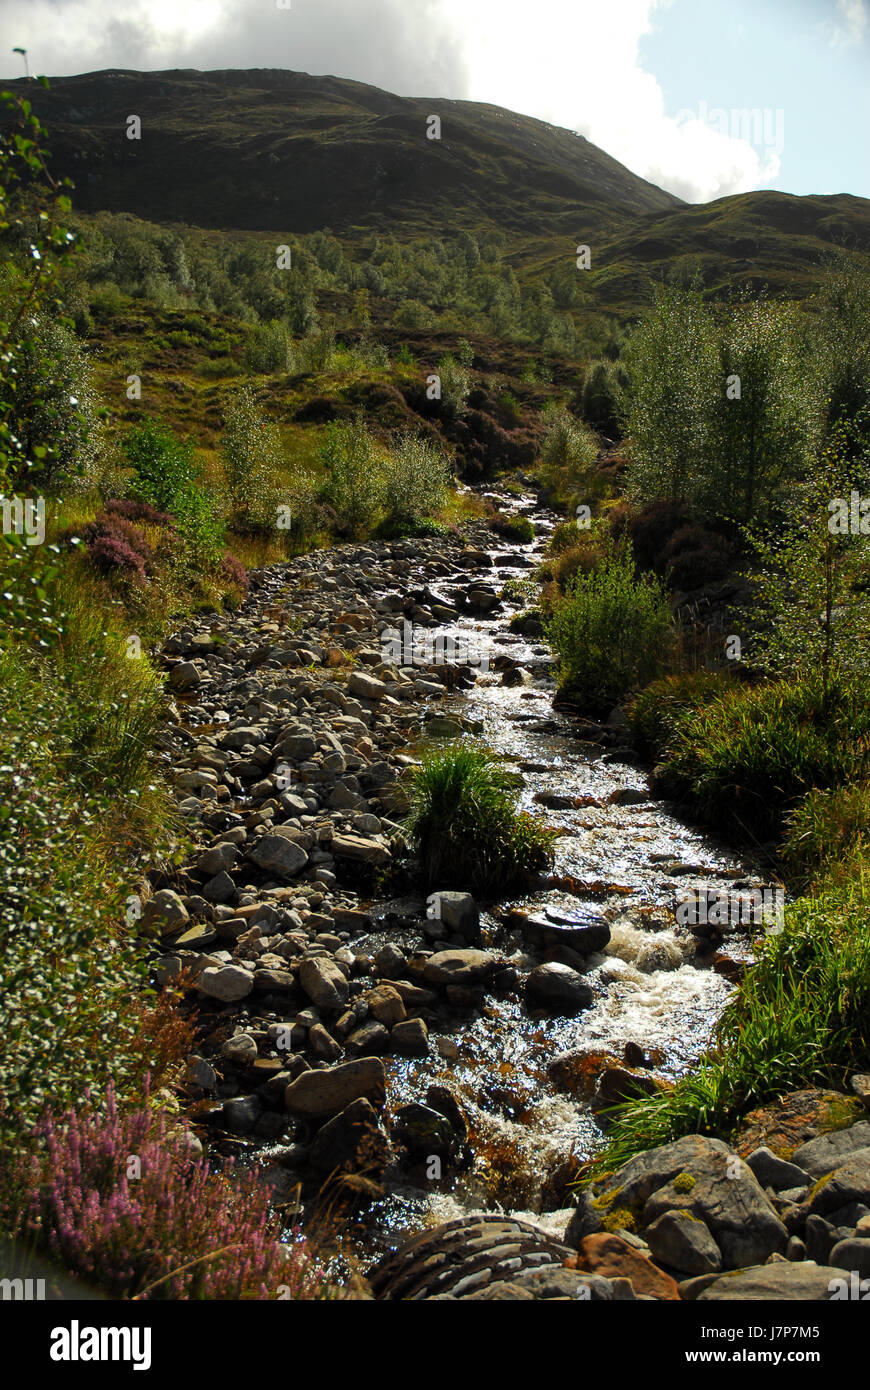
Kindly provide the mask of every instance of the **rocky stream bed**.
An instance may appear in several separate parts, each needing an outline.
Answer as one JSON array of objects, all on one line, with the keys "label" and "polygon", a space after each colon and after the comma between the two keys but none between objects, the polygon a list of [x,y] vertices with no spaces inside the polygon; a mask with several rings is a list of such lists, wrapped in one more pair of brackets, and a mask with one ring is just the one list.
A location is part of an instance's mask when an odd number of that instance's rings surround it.
[{"label": "rocky stream bed", "polygon": [[[694,1136],[651,1152],[581,1199],[571,1181],[602,1141],[601,1108],[669,1082],[696,1062],[752,948],[746,929],[678,925],[674,905],[692,891],[738,894],[760,886],[759,873],[654,799],[617,714],[603,726],[554,705],[552,658],[535,619],[508,628],[521,603],[516,582],[529,575],[556,520],[530,495],[509,504],[534,522],[535,543],[510,546],[476,522],[466,536],[345,545],[260,570],[241,610],[199,615],[164,645],[174,703],[160,750],[197,847],[183,869],[148,880],[142,924],[153,940],[156,979],[185,978],[198,1010],[198,1051],[188,1062],[185,1099],[196,1145],[258,1165],[291,1225],[300,1223],[336,1249],[336,1268],[368,1271],[373,1296],[554,1298],[815,1297],[847,1268],[870,1274],[870,1125],[860,1119],[861,1078],[847,1126],[828,1136],[825,1117],[838,1098],[808,1094],[784,1143],[766,1144],[777,1117],[758,1122],[749,1150]],[[425,744],[465,735],[486,742],[522,780],[522,802],[560,830],[554,867],[525,898],[486,904],[447,889],[428,899],[414,879],[403,830],[409,773]]]}]

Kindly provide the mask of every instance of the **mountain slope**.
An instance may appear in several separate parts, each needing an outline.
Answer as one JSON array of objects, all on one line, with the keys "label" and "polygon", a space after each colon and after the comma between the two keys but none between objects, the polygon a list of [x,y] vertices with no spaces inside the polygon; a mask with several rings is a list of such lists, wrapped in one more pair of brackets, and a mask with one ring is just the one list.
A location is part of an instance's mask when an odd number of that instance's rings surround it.
[{"label": "mountain slope", "polygon": [[[391,228],[431,236],[489,224],[509,233],[553,233],[587,240],[639,213],[665,212],[680,206],[679,199],[640,179],[579,135],[498,108],[468,102],[401,98],[360,83],[278,70],[138,73],[113,71],[52,79],[51,88],[27,91],[50,130],[54,169],[74,178],[79,211],[129,211],[149,220],[298,234],[328,227],[339,233],[358,229]],[[427,139],[427,118],[437,113],[442,121],[442,140]],[[126,139],[127,116],[141,117],[142,140]]]}]

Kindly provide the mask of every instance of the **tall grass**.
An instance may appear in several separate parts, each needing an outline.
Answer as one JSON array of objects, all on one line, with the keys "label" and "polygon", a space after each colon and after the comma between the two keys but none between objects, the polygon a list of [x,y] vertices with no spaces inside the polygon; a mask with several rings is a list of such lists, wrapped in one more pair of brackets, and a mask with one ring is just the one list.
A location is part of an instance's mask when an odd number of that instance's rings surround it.
[{"label": "tall grass", "polygon": [[678,721],[662,770],[661,789],[685,801],[705,820],[743,838],[762,840],[779,838],[790,810],[813,788],[829,788],[861,776],[870,758],[870,700],[860,682],[840,680],[825,693],[820,680],[813,677],[780,681],[752,689],[737,686],[702,708],[689,708]]},{"label": "tall grass", "polygon": [[515,781],[488,750],[457,745],[425,754],[421,765],[415,772],[412,787],[412,809],[409,827],[427,886],[462,889],[497,895],[524,884],[535,871],[544,868],[551,860],[553,836],[533,815],[517,810],[519,794]]}]

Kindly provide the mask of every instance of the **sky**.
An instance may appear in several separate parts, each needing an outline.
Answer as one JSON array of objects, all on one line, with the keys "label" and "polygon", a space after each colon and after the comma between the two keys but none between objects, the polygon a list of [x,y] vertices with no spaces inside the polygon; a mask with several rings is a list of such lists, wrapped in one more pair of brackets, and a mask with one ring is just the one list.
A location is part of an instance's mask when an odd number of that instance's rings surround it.
[{"label": "sky", "polygon": [[201,0],[0,0],[0,78],[24,75],[24,60],[11,49],[24,46],[31,71],[52,76],[115,68],[285,68],[364,81],[405,96],[463,99],[493,103],[578,131],[639,175],[694,203],[761,187],[798,194],[846,192],[870,198],[870,0]]}]

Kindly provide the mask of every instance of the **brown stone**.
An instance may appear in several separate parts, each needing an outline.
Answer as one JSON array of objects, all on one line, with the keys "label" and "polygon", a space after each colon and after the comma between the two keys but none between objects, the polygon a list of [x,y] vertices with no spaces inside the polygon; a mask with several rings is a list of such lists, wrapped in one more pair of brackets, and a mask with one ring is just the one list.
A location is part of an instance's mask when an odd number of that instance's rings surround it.
[{"label": "brown stone", "polygon": [[646,1257],[620,1237],[612,1234],[598,1233],[584,1237],[581,1242],[577,1262],[578,1268],[608,1278],[629,1278],[636,1295],[648,1295],[659,1300],[680,1300],[680,1295],[676,1281],[657,1267]]}]

